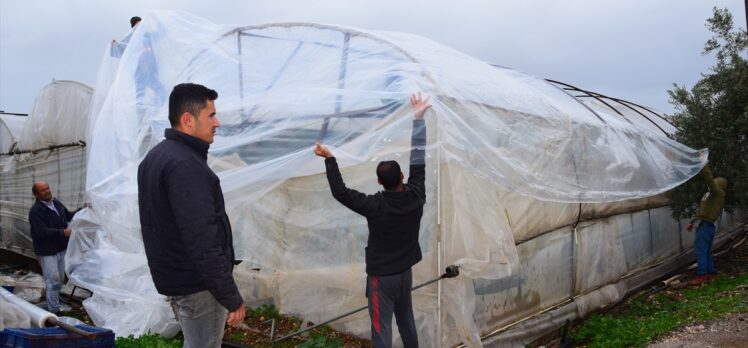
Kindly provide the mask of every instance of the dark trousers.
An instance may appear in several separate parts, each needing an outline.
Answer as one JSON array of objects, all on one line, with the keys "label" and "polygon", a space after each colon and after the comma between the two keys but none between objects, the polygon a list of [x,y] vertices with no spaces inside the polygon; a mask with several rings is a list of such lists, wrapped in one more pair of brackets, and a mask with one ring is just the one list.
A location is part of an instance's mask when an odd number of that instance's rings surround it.
[{"label": "dark trousers", "polygon": [[411,268],[398,274],[383,276],[367,276],[367,293],[371,323],[372,346],[376,348],[385,347],[392,347],[392,319],[393,313],[405,348],[418,347],[418,340],[411,301],[412,275]]}]

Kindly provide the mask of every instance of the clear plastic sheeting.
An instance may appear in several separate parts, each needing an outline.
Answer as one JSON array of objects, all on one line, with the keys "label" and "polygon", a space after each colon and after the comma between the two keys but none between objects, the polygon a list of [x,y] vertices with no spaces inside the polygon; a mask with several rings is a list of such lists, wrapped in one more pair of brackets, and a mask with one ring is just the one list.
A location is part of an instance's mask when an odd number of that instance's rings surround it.
[{"label": "clear plastic sheeting", "polygon": [[138,248],[142,248],[142,241],[127,247],[128,239],[119,239],[112,235],[106,235],[104,239],[97,235],[100,228],[94,221],[100,220],[105,217],[97,215],[96,211],[86,208],[77,213],[70,226],[73,231],[66,255],[66,271],[70,276],[73,283],[84,287],[92,292],[92,296],[83,301],[84,308],[97,326],[111,328],[120,336],[138,335],[150,332],[172,337],[179,332],[179,327],[173,316],[169,303],[161,296],[157,294],[148,270],[145,254],[137,252]]},{"label": "clear plastic sheeting", "polygon": [[0,332],[6,328],[31,328],[31,321],[28,314],[22,310],[19,306],[6,300],[4,296],[0,296]]},{"label": "clear plastic sheeting", "polygon": [[18,138],[22,131],[27,117],[23,116],[10,115],[0,114],[0,153],[8,153],[15,148]]},{"label": "clear plastic sheeting", "polygon": [[[18,297],[8,291],[4,288],[0,287],[0,300],[12,305],[16,307],[15,308],[12,313],[17,320],[22,320],[28,318],[29,322],[32,327],[42,328],[46,326],[46,321],[49,319],[57,319],[57,316]],[[17,311],[18,310],[24,312],[25,316]]]},{"label": "clear plastic sheeting", "polygon": [[86,126],[90,109],[90,104],[93,91],[91,87],[76,81],[54,80],[40,91],[35,100],[30,114],[19,139],[18,146],[19,150],[35,150],[54,145],[70,144],[86,139]]},{"label": "clear plastic sheeting", "polygon": [[[451,345],[462,341],[478,347],[480,334],[492,320],[476,322],[476,280],[512,279],[521,264],[509,211],[513,196],[560,203],[607,202],[641,198],[662,193],[696,175],[706,162],[706,150],[693,150],[614,112],[597,112],[547,81],[505,68],[497,68],[426,39],[403,33],[366,31],[330,25],[287,23],[240,27],[214,24],[188,14],[173,12],[150,12],[119,45],[107,45],[93,100],[89,129],[90,153],[86,186],[93,211],[76,217],[82,233],[75,231],[67,259],[68,271],[76,283],[95,292],[85,307],[100,326],[103,321],[119,335],[150,332],[170,334],[170,310],[154,289],[145,260],[139,228],[136,173],[138,165],[149,149],[163,139],[168,107],[164,92],[181,82],[201,83],[218,91],[217,110],[222,124],[209,155],[209,162],[220,177],[233,230],[237,257],[244,261],[234,273],[247,302],[271,297],[282,312],[320,321],[364,304],[364,249],[368,232],[365,220],[337,203],[330,195],[322,160],[311,152],[317,140],[333,149],[348,186],[371,194],[379,189],[373,170],[381,159],[396,159],[407,169],[412,118],[408,97],[417,90],[431,97],[432,110],[427,113],[426,185],[427,198],[419,236],[425,259],[414,268],[414,285],[436,277],[450,264],[460,264],[462,276],[415,291],[414,304],[420,341],[425,346]],[[336,322],[337,328],[368,336],[368,317],[361,315]],[[540,309],[543,304],[530,297],[516,304],[525,313]],[[563,214],[546,222],[551,229],[574,213],[564,207]],[[115,313],[125,318],[149,318],[118,323],[107,318]],[[528,249],[526,257],[550,261]]]}]

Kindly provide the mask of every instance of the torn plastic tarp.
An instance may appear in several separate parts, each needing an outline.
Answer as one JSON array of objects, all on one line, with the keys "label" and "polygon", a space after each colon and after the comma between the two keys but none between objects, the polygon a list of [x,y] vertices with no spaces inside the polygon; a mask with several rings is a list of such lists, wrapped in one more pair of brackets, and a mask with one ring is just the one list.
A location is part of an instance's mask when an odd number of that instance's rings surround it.
[{"label": "torn plastic tarp", "polygon": [[[333,148],[349,187],[372,193],[379,189],[373,176],[377,161],[388,159],[408,162],[411,116],[407,99],[417,90],[431,96],[432,110],[427,115],[427,198],[419,237],[425,259],[414,268],[414,284],[437,276],[448,263],[461,265],[461,277],[443,287],[441,297],[451,303],[442,306],[433,286],[413,295],[420,340],[428,346],[455,340],[439,328],[457,326],[461,341],[477,345],[479,335],[472,317],[474,298],[472,278],[495,279],[511,275],[518,262],[512,230],[497,192],[512,192],[538,199],[561,202],[607,202],[651,196],[673,188],[699,172],[706,160],[706,150],[694,150],[614,113],[596,112],[547,81],[509,69],[497,68],[419,36],[307,23],[287,23],[247,26],[218,25],[182,12],[151,11],[129,35],[122,53],[107,45],[97,83],[89,126],[90,153],[86,188],[94,211],[77,215],[73,226],[84,226],[85,233],[74,232],[67,258],[68,270],[74,282],[94,291],[94,296],[84,303],[98,325],[113,313],[130,319],[105,323],[119,335],[175,332],[167,322],[172,315],[163,297],[156,294],[146,263],[139,229],[136,170],[148,150],[161,140],[168,125],[165,93],[182,81],[203,84],[218,91],[217,109],[222,125],[211,148],[209,162],[220,177],[233,230],[237,257],[244,260],[235,273],[246,300],[271,297],[281,310],[317,322],[365,303],[363,262],[367,231],[365,220],[335,202],[329,193],[322,160],[312,155],[312,146],[317,140]],[[368,335],[368,319],[364,315],[337,323],[339,328],[361,335]],[[495,213],[476,215],[476,203],[490,202]]]}]

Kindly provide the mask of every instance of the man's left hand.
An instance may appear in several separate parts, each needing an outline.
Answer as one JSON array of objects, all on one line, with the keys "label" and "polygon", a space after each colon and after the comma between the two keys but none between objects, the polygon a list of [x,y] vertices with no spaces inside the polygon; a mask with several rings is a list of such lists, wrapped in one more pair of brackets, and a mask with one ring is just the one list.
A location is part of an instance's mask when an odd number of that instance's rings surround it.
[{"label": "man's left hand", "polygon": [[243,323],[246,314],[244,305],[243,304],[240,308],[228,314],[227,324],[233,327],[237,326]]}]

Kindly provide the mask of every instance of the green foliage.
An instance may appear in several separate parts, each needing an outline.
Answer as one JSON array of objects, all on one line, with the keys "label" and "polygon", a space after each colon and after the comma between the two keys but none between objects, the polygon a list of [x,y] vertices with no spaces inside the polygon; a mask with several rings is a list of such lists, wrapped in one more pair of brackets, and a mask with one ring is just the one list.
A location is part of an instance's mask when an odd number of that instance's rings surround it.
[{"label": "green foliage", "polygon": [[[748,63],[746,59],[748,44],[748,36],[744,30],[734,28],[732,16],[728,10],[714,8],[713,16],[707,20],[707,27],[715,35],[705,43],[703,54],[714,54],[717,59],[716,65],[697,82],[690,91],[686,87],[675,84],[673,89],[668,91],[671,103],[675,106],[676,112],[672,117],[673,123],[678,130],[674,139],[695,149],[708,148],[710,152],[709,162],[715,176],[725,177],[729,183],[726,202],[727,209],[748,207],[748,159]],[[677,218],[688,218],[694,215],[698,202],[707,189],[701,177],[697,176],[671,192],[673,216]]]},{"label": "green foliage", "polygon": [[229,341],[234,342],[242,342],[242,340],[246,337],[246,333],[241,331],[235,331],[237,332],[233,332],[229,337]]},{"label": "green foliage", "polygon": [[183,344],[183,338],[181,334],[174,338],[170,339],[163,338],[162,336],[155,334],[150,335],[145,335],[135,338],[132,335],[128,337],[120,337],[116,339],[115,346],[119,348],[181,348]]},{"label": "green foliage", "polygon": [[265,304],[261,306],[253,309],[251,308],[247,308],[247,315],[250,317],[270,319],[271,318],[275,319],[279,319],[280,315],[278,309],[273,305]]},{"label": "green foliage", "polygon": [[734,278],[723,277],[714,282],[696,289],[688,289],[681,292],[682,298],[671,298],[662,293],[649,296],[641,296],[633,298],[625,312],[618,315],[592,315],[579,327],[571,333],[571,338],[579,344],[585,343],[590,347],[638,347],[645,346],[652,340],[660,335],[691,323],[713,319],[731,313],[748,312],[748,293],[739,287],[748,285],[748,273]]},{"label": "green foliage", "polygon": [[[343,339],[339,338],[332,339],[325,336],[324,332],[312,332],[307,340],[298,346],[300,348],[337,348],[343,346]],[[328,327],[326,327],[328,331],[332,330]]]}]

